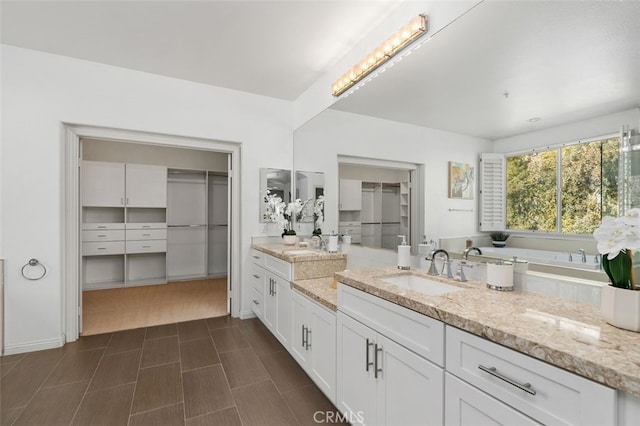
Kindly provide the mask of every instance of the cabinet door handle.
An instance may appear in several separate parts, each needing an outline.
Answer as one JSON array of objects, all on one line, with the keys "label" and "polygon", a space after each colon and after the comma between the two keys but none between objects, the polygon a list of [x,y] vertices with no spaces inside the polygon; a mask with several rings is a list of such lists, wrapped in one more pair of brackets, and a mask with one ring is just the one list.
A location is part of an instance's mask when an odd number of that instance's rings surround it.
[{"label": "cabinet door handle", "polygon": [[255,259],[260,259],[260,257],[258,256],[253,255],[251,256]]},{"label": "cabinet door handle", "polygon": [[487,367],[480,364],[479,363],[478,368],[483,371],[520,389],[532,395],[536,395],[536,391],[532,389],[532,387],[530,383],[521,384],[510,378],[502,374],[497,371],[496,367]]},{"label": "cabinet door handle", "polygon": [[130,204],[129,197],[126,197],[126,205],[129,205]]},{"label": "cabinet door handle", "polygon": [[306,345],[305,349],[308,350],[311,346],[310,338],[311,330],[308,328],[306,328]]},{"label": "cabinet door handle", "polygon": [[105,229],[108,227],[106,226],[102,225],[104,226],[99,226],[96,228],[101,229]]},{"label": "cabinet door handle", "polygon": [[276,281],[274,278],[273,282],[273,286],[272,295],[275,296],[276,294]]},{"label": "cabinet door handle", "polygon": [[108,248],[104,247],[98,247],[97,250],[105,250]]},{"label": "cabinet door handle", "polygon": [[150,248],[152,247],[148,245],[144,245],[141,247],[146,248]]},{"label": "cabinet door handle", "polygon": [[259,302],[257,300],[253,299],[253,303],[256,305],[259,305]]},{"label": "cabinet door handle", "polygon": [[143,225],[142,228],[151,228],[151,225]]},{"label": "cabinet door handle", "polygon": [[306,338],[305,340],[306,335],[305,330],[306,332],[306,328],[304,324],[302,326],[302,342],[301,346],[304,348],[306,344]]},{"label": "cabinet door handle", "polygon": [[373,346],[373,343],[369,341],[368,337],[366,340],[366,349],[365,347],[366,353],[366,367],[365,369],[368,373],[370,365],[371,366],[373,366],[373,362],[370,361],[369,350],[370,347]]},{"label": "cabinet door handle", "polygon": [[378,374],[382,372],[382,368],[379,368],[378,363],[378,353],[382,351],[382,347],[378,347],[377,343],[376,345],[375,343],[374,358],[374,378],[378,379]]}]

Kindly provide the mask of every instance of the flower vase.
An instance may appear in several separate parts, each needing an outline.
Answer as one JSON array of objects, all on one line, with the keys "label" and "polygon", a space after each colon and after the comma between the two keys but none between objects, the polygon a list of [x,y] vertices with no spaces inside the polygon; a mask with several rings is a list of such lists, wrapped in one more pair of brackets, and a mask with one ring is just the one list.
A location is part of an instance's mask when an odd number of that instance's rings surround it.
[{"label": "flower vase", "polygon": [[283,235],[282,237],[284,246],[285,245],[295,245],[297,242],[297,235]]},{"label": "flower vase", "polygon": [[640,332],[640,291],[615,287],[611,285],[604,285],[601,290],[601,309],[602,315],[606,322],[619,328],[637,332]]}]

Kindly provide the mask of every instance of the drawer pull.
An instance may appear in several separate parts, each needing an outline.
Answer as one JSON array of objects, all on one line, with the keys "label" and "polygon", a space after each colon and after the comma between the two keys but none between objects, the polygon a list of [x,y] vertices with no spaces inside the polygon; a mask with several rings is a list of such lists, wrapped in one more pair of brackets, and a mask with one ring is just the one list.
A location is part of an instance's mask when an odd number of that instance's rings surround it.
[{"label": "drawer pull", "polygon": [[259,302],[257,300],[253,299],[253,303],[256,305],[259,305]]},{"label": "drawer pull", "polygon": [[149,233],[143,233],[142,236],[151,236],[151,234]]},{"label": "drawer pull", "polygon": [[305,348],[306,344],[306,327],[303,323],[302,328],[302,347]]},{"label": "drawer pull", "polygon": [[101,229],[105,229],[108,227],[106,226],[102,225],[104,226],[99,226],[96,228]]},{"label": "drawer pull", "polygon": [[255,259],[260,259],[260,257],[258,256],[253,255],[251,256]]},{"label": "drawer pull", "polygon": [[378,353],[383,351],[381,350],[384,350],[376,344],[375,343],[374,358],[374,378],[378,379],[378,374],[382,372],[382,368],[379,368],[378,363]]},{"label": "drawer pull", "polygon": [[497,371],[496,367],[487,367],[480,364],[477,367],[481,370],[514,386],[532,395],[536,395],[536,391],[532,389],[530,383],[521,384],[506,376],[498,372]]},{"label": "drawer pull", "polygon": [[141,247],[146,248],[150,248],[152,247],[148,245],[144,245]]},{"label": "drawer pull", "polygon": [[373,346],[373,343],[370,342],[368,338],[366,340],[366,370],[368,373],[370,365],[371,366],[373,366],[373,362],[370,362],[369,351],[370,346]]},{"label": "drawer pull", "polygon": [[253,274],[253,277],[257,279],[258,279],[260,278],[261,277],[255,274]]},{"label": "drawer pull", "polygon": [[149,228],[152,226],[148,225],[143,225],[142,228]]},{"label": "drawer pull", "polygon": [[100,234],[96,236],[99,237],[103,237],[103,238],[108,236],[105,234]]},{"label": "drawer pull", "polygon": [[311,331],[307,326],[306,331],[306,344],[305,349],[308,350],[311,346],[310,337]]},{"label": "drawer pull", "polygon": [[105,250],[108,248],[104,247],[98,247],[97,250]]}]

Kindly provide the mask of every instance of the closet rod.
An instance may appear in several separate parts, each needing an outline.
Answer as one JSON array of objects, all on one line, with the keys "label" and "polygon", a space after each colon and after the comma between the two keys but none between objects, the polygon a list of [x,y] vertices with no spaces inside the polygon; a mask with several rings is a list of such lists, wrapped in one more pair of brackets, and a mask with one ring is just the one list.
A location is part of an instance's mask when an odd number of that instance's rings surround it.
[{"label": "closet rod", "polygon": [[204,227],[208,226],[203,224],[201,225],[168,225],[169,228],[197,228]]}]

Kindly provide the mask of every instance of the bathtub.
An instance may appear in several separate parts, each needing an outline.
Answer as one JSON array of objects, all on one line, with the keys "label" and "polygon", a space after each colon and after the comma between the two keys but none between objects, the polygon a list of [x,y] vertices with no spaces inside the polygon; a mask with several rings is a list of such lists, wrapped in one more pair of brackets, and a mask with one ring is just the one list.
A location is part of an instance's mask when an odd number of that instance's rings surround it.
[{"label": "bathtub", "polygon": [[531,263],[543,264],[575,268],[589,270],[600,270],[601,267],[599,255],[592,253],[586,255],[586,263],[582,263],[582,255],[577,253],[571,253],[571,261],[569,252],[562,252],[539,250],[518,248],[506,247],[501,248],[491,247],[480,247],[484,256],[493,257],[508,260],[513,259],[514,255],[519,260],[525,260]]}]

